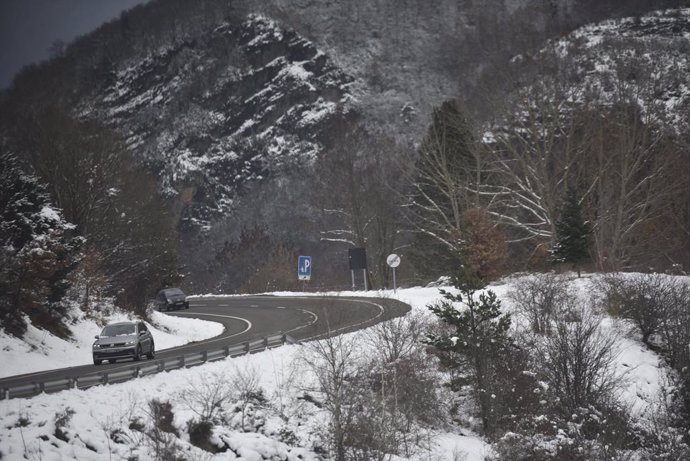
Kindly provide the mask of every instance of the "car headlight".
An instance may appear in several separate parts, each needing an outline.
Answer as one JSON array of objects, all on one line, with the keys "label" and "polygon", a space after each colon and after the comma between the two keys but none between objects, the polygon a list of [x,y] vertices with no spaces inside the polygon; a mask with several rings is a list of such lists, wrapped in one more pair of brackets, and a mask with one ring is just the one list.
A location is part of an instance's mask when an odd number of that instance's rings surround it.
[{"label": "car headlight", "polygon": [[126,347],[127,346],[130,346],[135,344],[135,341],[129,341],[125,342]]}]

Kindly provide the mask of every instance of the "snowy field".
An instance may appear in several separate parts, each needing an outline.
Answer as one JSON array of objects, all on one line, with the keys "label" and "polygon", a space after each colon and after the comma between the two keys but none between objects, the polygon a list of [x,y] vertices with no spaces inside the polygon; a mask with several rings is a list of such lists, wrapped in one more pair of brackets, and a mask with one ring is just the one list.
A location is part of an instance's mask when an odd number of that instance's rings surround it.
[{"label": "snowy field", "polygon": [[[256,354],[212,363],[190,369],[176,370],[123,383],[0,402],[0,459],[83,460],[152,458],[157,448],[140,431],[132,430],[132,421],[144,421],[151,414],[147,403],[153,399],[171,402],[174,414],[173,426],[181,433],[176,442],[182,456],[187,459],[221,459],[255,461],[267,459],[296,460],[322,460],[312,449],[322,443],[318,437],[319,428],[328,422],[324,412],[298,398],[300,390],[313,387],[302,361],[304,346],[290,345]],[[237,376],[254,377],[265,398],[265,405],[244,404],[235,406],[231,422],[212,436],[232,448],[224,453],[212,454],[189,443],[187,422],[198,416],[190,403],[190,395],[206,393],[213,384]],[[31,328],[26,345],[1,335],[3,375],[89,362],[91,338],[99,329],[88,321],[73,328],[79,344],[61,342]],[[660,386],[661,361],[631,333],[629,326],[607,317],[602,325],[618,336],[618,365],[627,377],[623,398],[631,406],[633,414],[642,417],[649,411]],[[460,432],[429,433],[430,450],[407,459],[414,460],[482,461],[490,452],[489,444],[465,429]],[[168,347],[219,333],[204,322],[170,317],[157,313],[153,320],[170,331],[153,330],[156,343]],[[437,287],[375,292],[339,292],[340,296],[374,296],[395,298],[410,304],[413,310],[430,315],[425,306],[441,299]],[[511,312],[511,304],[505,295],[511,290],[511,278],[502,283],[489,286],[503,301],[505,311]],[[585,299],[591,291],[591,278],[584,277],[571,283]],[[326,293],[274,293],[280,295],[318,296]]]}]

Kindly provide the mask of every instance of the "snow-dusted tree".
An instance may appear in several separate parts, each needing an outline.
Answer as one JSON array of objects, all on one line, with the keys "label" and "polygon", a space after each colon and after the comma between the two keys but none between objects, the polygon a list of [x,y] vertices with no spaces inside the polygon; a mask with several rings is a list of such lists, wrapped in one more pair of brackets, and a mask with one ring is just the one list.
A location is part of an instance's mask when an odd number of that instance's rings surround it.
[{"label": "snow-dusted tree", "polygon": [[615,270],[629,268],[644,256],[645,246],[639,244],[639,240],[649,238],[643,234],[648,226],[670,209],[676,195],[684,193],[678,177],[672,170],[670,155],[675,148],[665,134],[649,124],[650,114],[643,114],[637,104],[625,104],[615,109],[600,112],[599,119],[589,138],[591,142],[591,154],[588,162],[598,179],[593,185],[590,196],[591,206],[597,218],[593,228],[593,242],[597,265],[600,269]]},{"label": "snow-dusted tree", "polygon": [[460,270],[453,278],[453,286],[458,290],[457,294],[446,290],[441,290],[444,300],[428,306],[430,310],[452,329],[449,334],[430,334],[424,342],[435,347],[443,365],[460,372],[461,380],[452,384],[456,390],[468,383],[472,385],[472,392],[478,407],[483,427],[487,434],[492,435],[496,429],[497,412],[495,411],[497,388],[497,377],[502,371],[496,367],[503,361],[497,359],[505,355],[510,343],[509,332],[511,316],[501,312],[501,303],[494,292],[490,290],[479,292],[482,286],[480,281],[466,271]]},{"label": "snow-dusted tree", "polygon": [[69,285],[66,277],[74,269],[79,257],[78,249],[81,243],[81,239],[69,237],[72,226],[63,219],[61,212],[52,206],[46,188],[34,177],[24,173],[13,155],[3,151],[0,157],[0,325],[12,334],[21,335],[25,330],[24,314],[41,326],[63,335],[69,334],[62,322],[65,306],[62,299]]},{"label": "snow-dusted tree", "polygon": [[552,250],[552,254],[555,262],[571,264],[575,267],[580,278],[580,263],[588,258],[589,254],[589,238],[591,231],[588,223],[583,216],[582,207],[582,203],[576,189],[571,187],[568,192],[562,208],[560,217],[556,224],[556,242]]},{"label": "snow-dusted tree", "polygon": [[591,119],[587,116],[573,116],[569,99],[578,95],[568,95],[567,90],[553,86],[537,84],[522,90],[508,110],[511,114],[505,125],[496,127],[487,138],[491,153],[491,167],[495,173],[490,176],[491,181],[482,187],[481,192],[488,204],[491,213],[498,222],[510,230],[510,240],[514,242],[528,240],[550,248],[553,244],[556,232],[555,225],[557,219],[559,202],[566,185],[580,175],[579,171],[585,151],[581,134]]},{"label": "snow-dusted tree", "polygon": [[474,128],[468,116],[456,102],[448,101],[435,110],[431,125],[419,151],[419,156],[412,174],[412,196],[409,208],[411,225],[430,242],[434,245],[440,246],[445,254],[456,254],[463,246],[463,212],[478,202],[477,192],[482,179],[482,158]]}]

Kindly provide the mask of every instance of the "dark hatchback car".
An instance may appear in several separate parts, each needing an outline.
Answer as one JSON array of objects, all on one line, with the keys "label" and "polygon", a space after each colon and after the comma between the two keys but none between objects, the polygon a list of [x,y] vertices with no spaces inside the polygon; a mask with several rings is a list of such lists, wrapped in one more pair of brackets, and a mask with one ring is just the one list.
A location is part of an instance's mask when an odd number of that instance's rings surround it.
[{"label": "dark hatchback car", "polygon": [[157,295],[155,301],[156,309],[160,311],[168,311],[172,309],[189,309],[189,303],[185,295],[180,288],[168,288],[160,291]]},{"label": "dark hatchback car", "polygon": [[153,359],[155,355],[155,347],[153,338],[151,333],[143,322],[119,322],[106,325],[99,335],[95,336],[96,340],[93,345],[92,349],[93,355],[93,361],[95,365],[100,365],[104,359],[112,363],[119,359],[124,359],[131,358],[138,362],[145,353],[149,359]]}]

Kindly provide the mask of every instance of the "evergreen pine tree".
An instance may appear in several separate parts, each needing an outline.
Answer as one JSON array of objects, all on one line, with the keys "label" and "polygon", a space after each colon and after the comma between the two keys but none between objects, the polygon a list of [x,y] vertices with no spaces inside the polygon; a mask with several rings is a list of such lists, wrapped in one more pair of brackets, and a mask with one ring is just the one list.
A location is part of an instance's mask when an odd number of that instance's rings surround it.
[{"label": "evergreen pine tree", "polygon": [[424,342],[436,348],[442,365],[459,373],[459,377],[450,384],[457,391],[466,384],[471,384],[485,431],[490,435],[496,428],[496,421],[498,417],[496,410],[497,376],[500,372],[497,365],[510,344],[509,330],[511,323],[510,315],[501,313],[501,303],[494,292],[490,290],[480,291],[484,285],[481,279],[475,275],[467,265],[462,265],[452,280],[453,286],[458,290],[458,294],[445,290],[440,290],[445,299],[428,307],[432,312],[453,329],[450,334],[429,335]]},{"label": "evergreen pine tree", "polygon": [[556,242],[552,250],[552,254],[554,262],[561,263],[570,263],[577,272],[579,278],[581,274],[579,264],[589,257],[588,249],[589,243],[589,236],[591,232],[590,226],[583,216],[582,207],[575,188],[569,188],[561,213],[560,219],[556,223]]},{"label": "evergreen pine tree", "polygon": [[66,336],[70,333],[61,321],[66,309],[63,298],[69,286],[67,277],[78,261],[81,239],[68,236],[72,226],[64,221],[60,211],[53,207],[44,186],[35,177],[24,174],[13,154],[0,153],[0,243],[0,327],[10,334],[21,336],[26,330],[25,314],[37,325]]}]

